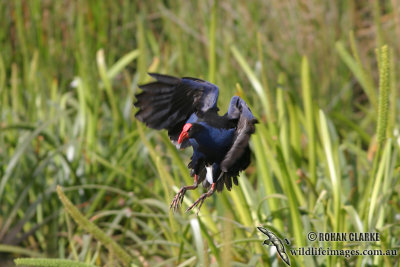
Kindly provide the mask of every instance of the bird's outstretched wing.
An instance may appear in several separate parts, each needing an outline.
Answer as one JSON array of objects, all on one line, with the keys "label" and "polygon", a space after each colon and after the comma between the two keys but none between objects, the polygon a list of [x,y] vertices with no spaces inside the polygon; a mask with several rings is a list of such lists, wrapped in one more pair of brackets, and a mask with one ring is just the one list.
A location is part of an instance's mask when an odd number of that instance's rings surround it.
[{"label": "bird's outstretched wing", "polygon": [[[203,80],[189,77],[179,78],[171,76],[153,73],[148,73],[157,81],[138,86],[144,91],[136,95],[137,101],[134,105],[139,109],[135,116],[139,120],[145,123],[148,127],[156,129],[166,129],[172,142],[176,143],[183,126],[189,118],[195,121],[198,115],[206,112],[211,109],[216,109],[216,107],[219,91],[218,86]],[[182,148],[188,146],[188,141],[180,146]]]},{"label": "bird's outstretched wing", "polygon": [[230,149],[226,155],[221,163],[221,170],[224,172],[232,171],[232,166],[237,166],[238,170],[233,171],[240,171],[246,168],[250,161],[248,150],[249,150],[248,145],[250,137],[255,131],[255,124],[257,123],[257,119],[256,119],[247,105],[243,99],[238,96],[232,97],[228,111],[226,115],[230,120],[237,120],[237,124],[233,143]]}]

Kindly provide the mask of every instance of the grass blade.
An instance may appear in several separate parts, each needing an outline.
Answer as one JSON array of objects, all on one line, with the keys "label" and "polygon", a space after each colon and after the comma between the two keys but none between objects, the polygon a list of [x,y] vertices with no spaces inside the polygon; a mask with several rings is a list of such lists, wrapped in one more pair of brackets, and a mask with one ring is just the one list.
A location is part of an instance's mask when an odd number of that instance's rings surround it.
[{"label": "grass blade", "polygon": [[61,187],[57,185],[57,193],[66,210],[72,217],[76,222],[77,224],[90,233],[101,242],[120,259],[123,263],[127,265],[133,261],[130,255],[112,239],[95,225],[86,218],[83,215],[71,202],[64,194]]}]

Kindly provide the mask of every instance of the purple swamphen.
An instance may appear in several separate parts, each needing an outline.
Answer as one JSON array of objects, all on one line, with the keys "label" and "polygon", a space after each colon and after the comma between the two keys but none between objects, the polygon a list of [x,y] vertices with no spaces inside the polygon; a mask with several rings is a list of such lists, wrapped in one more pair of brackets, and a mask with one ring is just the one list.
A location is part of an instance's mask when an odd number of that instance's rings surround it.
[{"label": "purple swamphen", "polygon": [[219,93],[219,89],[216,85],[200,79],[186,77],[182,78],[152,73],[148,73],[157,81],[139,86],[143,91],[136,95],[137,101],[134,105],[140,110],[134,116],[149,127],[157,130],[166,129],[172,142],[180,149],[192,146],[193,150],[191,161],[188,165],[191,176],[194,176],[194,184],[190,186],[183,186],[175,196],[170,206],[175,211],[182,203],[186,191],[195,189],[201,182],[209,191],[201,195],[186,211],[188,211],[197,206],[199,211],[205,199],[213,194],[215,190],[221,191],[225,185],[229,191],[232,186],[232,182],[237,185],[239,172],[246,169],[250,163],[250,156],[249,141],[250,137],[255,131],[257,120],[253,115],[244,100],[237,96],[232,97],[227,113],[222,116],[218,115],[217,101]]}]

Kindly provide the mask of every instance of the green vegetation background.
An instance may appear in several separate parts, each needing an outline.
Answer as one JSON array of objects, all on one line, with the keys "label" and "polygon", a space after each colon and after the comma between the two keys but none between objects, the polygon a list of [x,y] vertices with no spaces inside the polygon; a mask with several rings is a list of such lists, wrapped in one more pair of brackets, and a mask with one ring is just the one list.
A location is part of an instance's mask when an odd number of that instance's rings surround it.
[{"label": "green vegetation background", "polygon": [[[119,266],[286,266],[273,249],[262,245],[263,236],[256,230],[256,226],[265,226],[292,243],[287,249],[309,246],[336,249],[363,249],[400,250],[399,107],[400,2],[396,0],[382,1],[221,1],[55,1],[0,1],[0,266],[12,266],[15,258],[32,257],[27,260],[16,260],[18,264],[49,266]],[[252,165],[240,177],[239,186],[216,195],[205,203],[197,218],[193,213],[170,213],[169,204],[179,187],[193,182],[186,167],[192,151],[177,151],[169,141],[166,133],[150,130],[135,120],[133,103],[138,84],[150,81],[147,71],[204,78],[218,85],[220,89],[219,107],[225,111],[232,95],[237,93],[246,100],[260,121],[251,142],[253,153]],[[290,257],[293,266],[399,266],[399,257],[370,256],[346,258],[342,256]],[[306,236],[310,232],[380,232],[381,241],[368,243],[310,242]],[[200,195],[200,190],[187,193],[182,210]]]}]

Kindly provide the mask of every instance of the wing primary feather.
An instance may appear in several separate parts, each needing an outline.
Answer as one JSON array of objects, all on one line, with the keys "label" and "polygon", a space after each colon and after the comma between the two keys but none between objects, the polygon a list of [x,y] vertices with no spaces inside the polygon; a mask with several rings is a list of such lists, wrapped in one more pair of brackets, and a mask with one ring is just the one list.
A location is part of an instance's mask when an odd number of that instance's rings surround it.
[{"label": "wing primary feather", "polygon": [[[156,80],[139,86],[143,91],[135,96],[137,100],[133,105],[139,109],[135,116],[139,120],[145,123],[148,127],[156,129],[166,129],[172,142],[176,142],[184,124],[195,114],[196,121],[198,116],[211,109],[217,109],[216,105],[219,91],[217,86],[201,79],[191,78],[179,78],[167,75],[152,73],[148,74]],[[179,147],[187,147],[190,142],[186,142]]]},{"label": "wing primary feather", "polygon": [[[246,169],[250,161],[249,150],[249,143],[250,135],[255,132],[255,127],[256,119],[251,112],[244,100],[237,96],[233,96],[226,116],[232,120],[238,119],[233,143],[220,165],[223,172],[236,172]],[[234,170],[230,169],[234,168]]]}]

